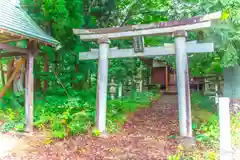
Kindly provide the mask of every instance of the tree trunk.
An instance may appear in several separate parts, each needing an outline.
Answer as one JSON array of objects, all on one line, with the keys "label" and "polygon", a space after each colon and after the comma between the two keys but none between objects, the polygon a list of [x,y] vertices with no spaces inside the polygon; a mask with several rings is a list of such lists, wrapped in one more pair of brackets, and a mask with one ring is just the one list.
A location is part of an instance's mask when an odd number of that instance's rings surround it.
[{"label": "tree trunk", "polygon": [[[60,57],[58,56],[60,55],[55,52],[54,56],[55,54],[54,61],[54,66],[53,70],[58,76],[59,74],[58,70],[59,72],[60,68],[59,70],[59,59]],[[53,83],[52,81],[52,85],[55,87],[58,87],[59,83],[58,85],[58,80],[56,79]]]},{"label": "tree trunk", "polygon": [[11,89],[9,88],[13,86],[12,85],[13,81],[17,74],[21,69],[22,65],[26,62],[24,61],[26,60],[22,59],[21,60],[20,59],[16,65],[16,68],[9,78],[6,85],[4,87],[0,92],[0,98],[2,98],[5,94],[8,89]]},{"label": "tree trunk", "polygon": [[14,94],[16,95],[20,93],[24,92],[23,83],[24,85],[24,66],[22,65],[19,71],[13,81],[13,86]]},{"label": "tree trunk", "polygon": [[[13,64],[14,66],[14,60],[12,59],[10,60],[8,60],[7,69],[7,81],[9,81],[14,70]],[[11,82],[8,89],[11,91],[13,91],[13,82]]]},{"label": "tree trunk", "polygon": [[[44,57],[44,71],[45,73],[49,73],[49,58],[47,54],[45,54]],[[45,95],[48,88],[49,85],[48,80],[45,79],[44,82],[44,87],[43,92]]]},{"label": "tree trunk", "polygon": [[[80,70],[79,69],[79,64],[76,63],[75,66],[75,75],[73,77],[73,81],[77,79],[77,75],[78,75]],[[72,84],[72,85],[74,89],[79,89],[80,83],[81,82],[76,82]]]},{"label": "tree trunk", "polygon": [[92,86],[91,77],[91,72],[89,68],[88,75],[88,80],[89,88],[93,87]]},{"label": "tree trunk", "polygon": [[0,67],[1,75],[2,85],[5,86],[5,76],[3,68],[3,64],[1,63],[0,62]]}]

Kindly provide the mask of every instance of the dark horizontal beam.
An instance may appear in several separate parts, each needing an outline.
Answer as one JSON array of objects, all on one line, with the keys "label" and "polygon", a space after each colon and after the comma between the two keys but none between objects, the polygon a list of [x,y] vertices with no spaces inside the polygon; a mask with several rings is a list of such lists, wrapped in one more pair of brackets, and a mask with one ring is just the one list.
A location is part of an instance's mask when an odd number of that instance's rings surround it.
[{"label": "dark horizontal beam", "polygon": [[0,43],[0,49],[5,50],[7,50],[9,52],[15,52],[25,54],[29,54],[30,52],[30,51],[26,49],[13,46],[11,46],[7,44]]},{"label": "dark horizontal beam", "polygon": [[28,55],[24,53],[12,52],[3,52],[5,53],[0,53],[0,58],[8,57],[17,56],[24,56]]}]

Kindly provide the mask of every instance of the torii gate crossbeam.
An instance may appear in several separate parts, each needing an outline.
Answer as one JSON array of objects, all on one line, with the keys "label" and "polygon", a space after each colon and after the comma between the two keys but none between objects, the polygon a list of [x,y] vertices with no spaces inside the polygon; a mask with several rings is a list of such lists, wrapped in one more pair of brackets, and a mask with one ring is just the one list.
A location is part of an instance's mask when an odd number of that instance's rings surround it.
[{"label": "torii gate crossbeam", "polygon": [[[146,47],[144,48],[144,52],[141,52],[135,53],[133,49],[124,49],[110,48],[108,52],[108,57],[109,59],[114,58],[121,58],[140,57],[157,56],[172,55],[176,55],[174,45],[169,45],[169,44],[163,47]],[[202,53],[213,52],[214,50],[214,44],[212,43],[198,43],[200,44],[192,43],[187,43],[186,48],[186,52],[189,53]],[[91,49],[91,51],[89,52],[83,52],[79,53],[79,59],[82,60],[91,60],[98,59],[99,57],[99,50],[97,49]]]}]

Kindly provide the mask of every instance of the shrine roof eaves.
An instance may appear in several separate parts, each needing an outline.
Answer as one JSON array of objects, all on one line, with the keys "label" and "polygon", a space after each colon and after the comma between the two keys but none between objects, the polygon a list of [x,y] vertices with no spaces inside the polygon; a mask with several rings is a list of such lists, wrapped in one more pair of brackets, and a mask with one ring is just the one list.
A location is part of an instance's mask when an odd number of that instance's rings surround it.
[{"label": "shrine roof eaves", "polygon": [[25,39],[30,40],[34,40],[44,44],[56,47],[60,45],[60,42],[59,42],[50,36],[45,33],[31,18],[21,7],[17,7],[8,0],[0,0],[0,43],[6,43]]}]

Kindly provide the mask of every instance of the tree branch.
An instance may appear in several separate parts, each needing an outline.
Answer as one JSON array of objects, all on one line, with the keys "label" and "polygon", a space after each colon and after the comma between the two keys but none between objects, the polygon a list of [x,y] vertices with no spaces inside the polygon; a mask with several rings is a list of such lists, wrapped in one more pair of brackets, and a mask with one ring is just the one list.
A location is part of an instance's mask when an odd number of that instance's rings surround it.
[{"label": "tree branch", "polygon": [[139,0],[136,0],[135,3],[132,4],[129,8],[127,14],[124,19],[120,25],[121,28],[125,23],[126,23],[130,16],[131,18],[132,14],[132,8],[138,4],[139,2]]}]

